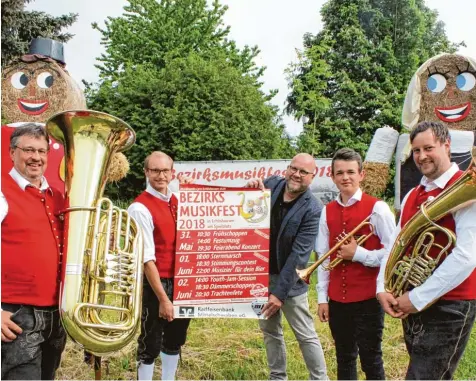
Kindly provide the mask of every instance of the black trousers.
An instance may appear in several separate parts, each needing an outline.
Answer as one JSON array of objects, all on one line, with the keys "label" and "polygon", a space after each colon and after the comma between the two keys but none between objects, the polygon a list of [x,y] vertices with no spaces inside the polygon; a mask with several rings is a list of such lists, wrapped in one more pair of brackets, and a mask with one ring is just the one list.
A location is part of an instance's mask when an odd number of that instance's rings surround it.
[{"label": "black trousers", "polygon": [[402,321],[404,332],[405,343],[410,357],[410,361],[406,376],[406,380],[451,380],[469,340],[476,317],[476,300],[439,300],[427,309],[419,313],[411,314]]},{"label": "black trousers", "polygon": [[[159,302],[151,286],[146,281],[144,282],[142,312],[141,331],[138,341],[137,360],[145,364],[152,364],[159,355],[161,351],[167,354],[172,355],[179,354],[181,346],[185,343],[190,319],[175,318],[173,321],[169,322],[165,319],[159,317]],[[172,300],[173,292],[173,278],[162,278],[161,282],[170,300]]]},{"label": "black trousers", "polygon": [[22,328],[22,332],[13,342],[1,342],[1,379],[6,380],[54,380],[56,371],[60,365],[61,355],[66,345],[66,334],[60,322],[58,307],[37,307],[2,303],[2,309],[13,313],[11,320]]},{"label": "black trousers", "polygon": [[357,380],[357,357],[360,356],[361,367],[366,376],[366,380],[385,380],[385,374],[383,364],[381,345],[384,325],[384,312],[376,298],[364,301],[349,303],[342,303],[329,300],[329,323],[332,335],[335,342],[337,362],[337,378],[340,380]]}]

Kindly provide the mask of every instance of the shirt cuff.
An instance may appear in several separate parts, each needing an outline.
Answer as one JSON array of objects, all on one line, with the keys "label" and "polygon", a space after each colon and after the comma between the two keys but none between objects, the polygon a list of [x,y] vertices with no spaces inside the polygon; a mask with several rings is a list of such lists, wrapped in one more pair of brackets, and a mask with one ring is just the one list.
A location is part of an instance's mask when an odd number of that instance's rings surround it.
[{"label": "shirt cuff", "polygon": [[413,290],[409,292],[409,299],[410,301],[417,310],[420,311],[424,309],[424,308],[429,302],[422,300],[421,299],[418,295],[417,290]]},{"label": "shirt cuff", "polygon": [[144,255],[143,262],[146,263],[150,261],[156,261],[155,254],[155,250],[146,250],[148,249],[144,250]]},{"label": "shirt cuff", "polygon": [[352,260],[354,262],[359,262],[363,264],[365,264],[366,257],[367,255],[367,251],[365,248],[358,246],[357,247],[355,253]]},{"label": "shirt cuff", "polygon": [[323,291],[319,291],[318,294],[318,304],[327,303],[328,303],[328,295],[327,293]]},{"label": "shirt cuff", "polygon": [[384,284],[384,282],[377,282],[377,286],[376,291],[377,295],[379,293],[386,292]]}]

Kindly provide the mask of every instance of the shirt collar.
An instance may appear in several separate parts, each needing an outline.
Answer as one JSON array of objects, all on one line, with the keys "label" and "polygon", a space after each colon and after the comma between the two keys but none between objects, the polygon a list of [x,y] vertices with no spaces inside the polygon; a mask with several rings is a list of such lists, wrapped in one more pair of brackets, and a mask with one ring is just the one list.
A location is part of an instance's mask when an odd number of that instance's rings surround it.
[{"label": "shirt collar", "polygon": [[344,205],[341,199],[341,194],[337,197],[337,201],[341,206],[345,207],[350,206],[354,204],[362,199],[362,190],[359,188],[352,197],[348,200],[346,204]]},{"label": "shirt collar", "polygon": [[[9,173],[12,178],[24,192],[26,188],[28,186],[30,186],[38,189],[35,185],[32,184],[26,179],[14,168],[12,168],[12,169]],[[43,176],[42,175],[40,189],[42,191],[51,190],[47,181],[45,177]]]},{"label": "shirt collar", "polygon": [[161,199],[162,201],[169,202],[171,197],[172,197],[172,193],[170,189],[167,186],[167,193],[165,196],[163,193],[159,192],[153,188],[149,183],[146,188],[146,192],[150,193],[152,195],[157,198]]},{"label": "shirt collar", "polygon": [[457,173],[459,169],[457,164],[453,162],[448,170],[441,175],[441,176],[434,180],[429,179],[424,175],[420,183],[427,191],[432,190],[437,188],[444,189],[449,180]]}]

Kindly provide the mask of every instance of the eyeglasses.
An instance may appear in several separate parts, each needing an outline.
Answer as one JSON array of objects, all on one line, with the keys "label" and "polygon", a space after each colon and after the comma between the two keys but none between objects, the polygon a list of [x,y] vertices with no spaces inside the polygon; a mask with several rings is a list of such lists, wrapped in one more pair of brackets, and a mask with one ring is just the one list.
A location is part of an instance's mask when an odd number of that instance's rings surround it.
[{"label": "eyeglasses", "polygon": [[147,172],[148,171],[155,175],[159,175],[163,173],[166,176],[170,174],[171,173],[171,169],[165,169],[151,168],[147,168]]},{"label": "eyeglasses", "polygon": [[49,152],[49,150],[47,149],[36,149],[32,147],[28,147],[24,148],[17,146],[13,147],[16,148],[17,148],[23,151],[23,152],[29,156],[32,156],[37,153],[41,156],[43,157],[47,155]]},{"label": "eyeglasses", "polygon": [[301,177],[304,177],[308,175],[313,174],[312,172],[309,172],[305,170],[296,168],[296,167],[290,165],[287,167],[290,174],[295,174],[297,171]]}]

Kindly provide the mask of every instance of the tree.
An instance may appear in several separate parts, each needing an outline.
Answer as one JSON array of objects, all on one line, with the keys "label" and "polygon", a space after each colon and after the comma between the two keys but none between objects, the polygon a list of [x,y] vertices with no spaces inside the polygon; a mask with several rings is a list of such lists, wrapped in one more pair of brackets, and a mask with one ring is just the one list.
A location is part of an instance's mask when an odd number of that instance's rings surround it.
[{"label": "tree", "polygon": [[311,146],[317,155],[330,158],[337,148],[351,147],[364,154],[377,128],[388,125],[399,129],[401,108],[408,83],[419,65],[435,54],[444,51],[454,52],[457,46],[449,42],[444,31],[444,25],[437,20],[437,13],[424,5],[424,0],[329,0],[321,10],[324,28],[314,36],[310,34],[304,35],[304,49],[297,64],[289,66],[289,81],[292,91],[288,97],[287,112],[308,121],[298,139],[299,150]]},{"label": "tree", "polygon": [[73,36],[72,34],[63,32],[64,29],[72,25],[77,19],[77,14],[71,14],[54,17],[43,12],[25,10],[25,5],[32,0],[2,0],[1,5],[1,36],[2,40],[1,47],[1,64],[2,68],[10,63],[14,59],[27,53],[30,42],[37,37],[51,38],[63,42],[70,40]]},{"label": "tree", "polygon": [[256,47],[240,49],[226,38],[230,29],[221,27],[223,13],[227,10],[216,1],[208,9],[206,0],[130,0],[122,17],[108,19],[104,30],[95,25],[102,34],[106,52],[100,58],[100,82],[95,86],[89,86],[87,93],[91,108],[111,113],[129,122],[137,133],[136,145],[126,153],[131,164],[131,172],[125,180],[120,182],[116,191],[123,197],[133,197],[144,184],[143,162],[147,154],[155,150],[165,151],[176,160],[260,159],[290,157],[293,153],[288,137],[280,123],[276,107],[268,103],[275,93],[265,94],[261,91],[259,79],[263,70],[255,66],[253,60],[259,52]]}]

